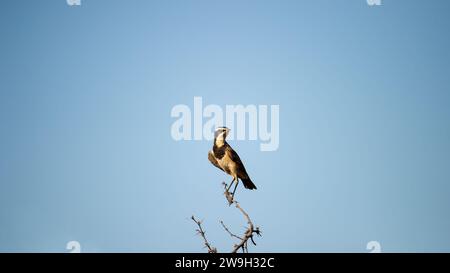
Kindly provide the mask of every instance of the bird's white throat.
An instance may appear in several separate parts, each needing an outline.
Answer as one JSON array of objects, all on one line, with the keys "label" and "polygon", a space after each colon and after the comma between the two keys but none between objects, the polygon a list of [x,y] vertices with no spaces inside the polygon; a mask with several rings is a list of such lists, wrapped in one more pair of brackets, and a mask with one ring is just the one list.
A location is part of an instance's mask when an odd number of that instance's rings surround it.
[{"label": "bird's white throat", "polygon": [[215,140],[215,145],[218,147],[220,147],[224,145],[225,141],[225,140],[222,134],[220,135],[216,138],[215,138],[214,142]]}]

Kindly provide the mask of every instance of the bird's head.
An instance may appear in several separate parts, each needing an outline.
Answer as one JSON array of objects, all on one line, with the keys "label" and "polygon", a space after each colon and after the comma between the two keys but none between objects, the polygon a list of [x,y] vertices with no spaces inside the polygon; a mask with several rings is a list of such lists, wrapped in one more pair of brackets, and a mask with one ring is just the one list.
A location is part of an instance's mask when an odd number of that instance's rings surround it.
[{"label": "bird's head", "polygon": [[223,144],[226,138],[229,133],[230,129],[226,127],[218,127],[215,131],[215,140],[216,144],[220,145]]}]

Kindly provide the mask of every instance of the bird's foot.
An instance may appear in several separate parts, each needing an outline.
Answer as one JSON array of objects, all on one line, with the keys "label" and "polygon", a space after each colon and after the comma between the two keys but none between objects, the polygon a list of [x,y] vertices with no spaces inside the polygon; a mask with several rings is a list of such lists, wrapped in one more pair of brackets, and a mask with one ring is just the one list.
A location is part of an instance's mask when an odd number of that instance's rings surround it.
[{"label": "bird's foot", "polygon": [[227,191],[224,193],[229,204],[231,207],[231,203],[232,205],[234,201],[233,199],[234,197]]},{"label": "bird's foot", "polygon": [[231,192],[225,191],[224,194],[230,206],[231,206],[231,203],[232,205],[234,201],[234,197],[229,193]]},{"label": "bird's foot", "polygon": [[229,192],[227,185],[224,181],[223,183],[225,191],[224,194],[225,195],[228,202],[230,206],[234,203],[234,196],[233,194]]}]

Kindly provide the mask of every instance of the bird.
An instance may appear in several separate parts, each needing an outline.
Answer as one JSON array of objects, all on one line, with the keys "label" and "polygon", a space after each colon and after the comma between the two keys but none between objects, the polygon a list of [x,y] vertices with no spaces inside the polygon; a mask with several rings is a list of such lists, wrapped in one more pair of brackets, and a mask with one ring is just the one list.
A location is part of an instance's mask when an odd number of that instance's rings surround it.
[{"label": "bird", "polygon": [[226,137],[228,136],[230,129],[226,127],[219,127],[215,130],[214,139],[214,144],[212,149],[208,153],[208,159],[213,165],[226,173],[231,176],[233,179],[227,189],[227,193],[231,187],[234,182],[235,186],[231,196],[234,198],[234,195],[240,179],[241,180],[245,188],[250,190],[257,189],[256,185],[252,181],[249,176],[239,156],[226,141]]}]

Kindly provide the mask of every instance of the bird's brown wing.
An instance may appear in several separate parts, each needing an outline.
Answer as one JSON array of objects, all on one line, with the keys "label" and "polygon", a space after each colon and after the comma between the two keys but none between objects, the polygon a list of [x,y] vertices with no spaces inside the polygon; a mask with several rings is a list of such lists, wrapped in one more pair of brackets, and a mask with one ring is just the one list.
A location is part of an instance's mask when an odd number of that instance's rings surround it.
[{"label": "bird's brown wing", "polygon": [[235,162],[237,169],[237,174],[240,179],[247,179],[248,177],[248,175],[244,166],[238,154],[229,146],[228,146],[226,150],[226,152],[231,160],[231,161]]},{"label": "bird's brown wing", "polygon": [[220,166],[217,161],[212,152],[213,151],[209,151],[208,154],[208,160],[215,166],[221,170],[224,171]]},{"label": "bird's brown wing", "polygon": [[236,152],[230,147],[226,148],[226,152],[232,161],[235,162],[237,169],[237,175],[239,179],[243,182],[245,188],[250,189],[257,189],[256,185],[253,183],[248,175],[244,166],[240,158]]}]

